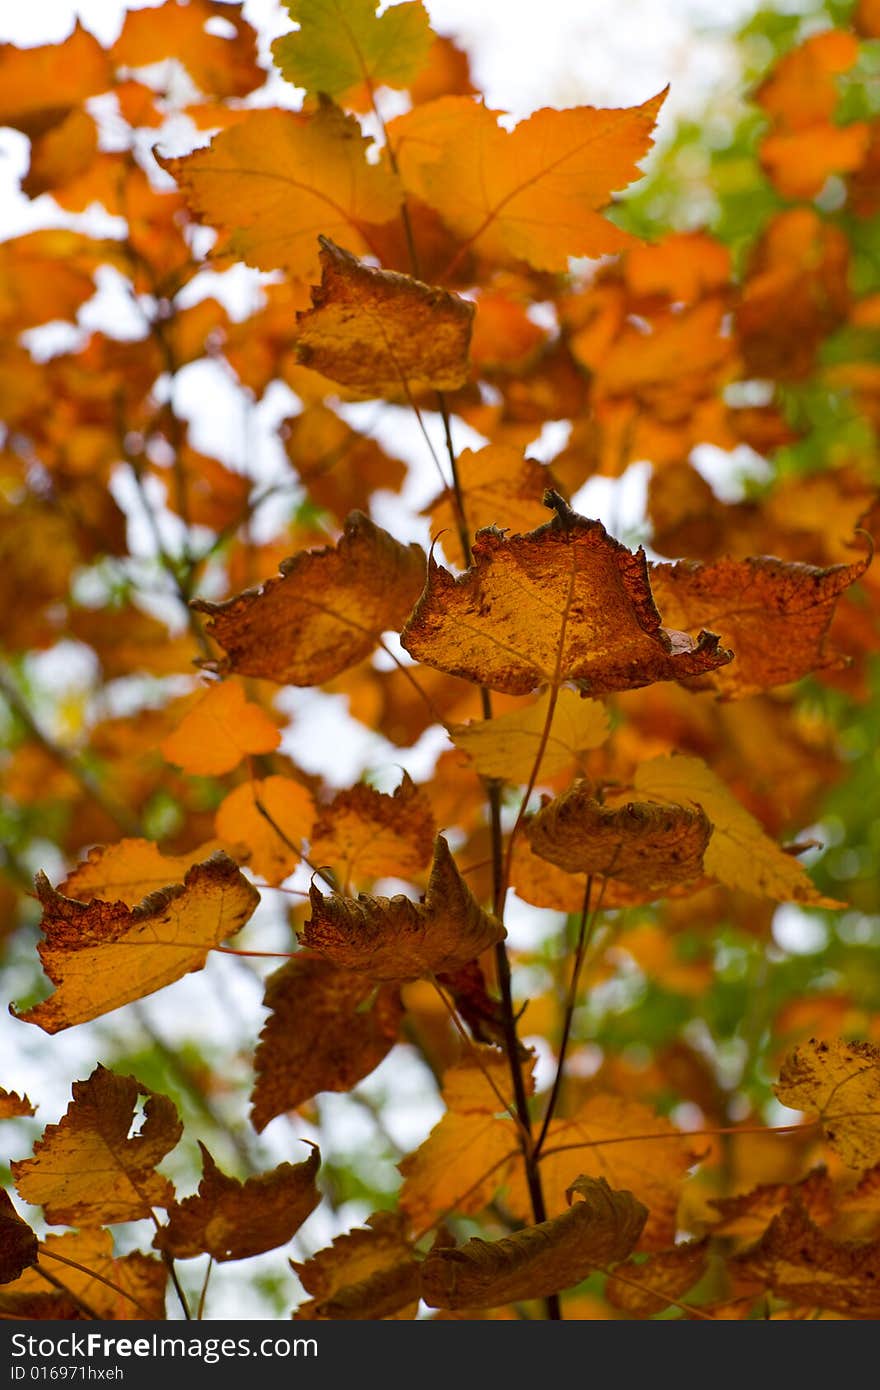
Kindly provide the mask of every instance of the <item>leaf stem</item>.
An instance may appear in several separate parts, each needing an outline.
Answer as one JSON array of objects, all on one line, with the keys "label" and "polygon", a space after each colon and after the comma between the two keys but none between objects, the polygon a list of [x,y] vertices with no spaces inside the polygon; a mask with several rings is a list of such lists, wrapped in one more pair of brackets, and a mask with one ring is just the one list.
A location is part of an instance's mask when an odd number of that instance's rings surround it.
[{"label": "leaf stem", "polygon": [[[148,1318],[152,1318],[151,1314],[135,1296],[117,1284],[95,1271],[75,1261],[48,1250],[45,1246],[40,1244],[40,1256],[57,1261],[84,1274],[109,1288],[127,1300]],[[52,1279],[46,1272],[41,1270],[42,1276],[53,1282],[59,1282]],[[93,1309],[90,1315],[96,1318],[101,1318]],[[61,1285],[68,1292],[76,1299],[72,1292]]]}]

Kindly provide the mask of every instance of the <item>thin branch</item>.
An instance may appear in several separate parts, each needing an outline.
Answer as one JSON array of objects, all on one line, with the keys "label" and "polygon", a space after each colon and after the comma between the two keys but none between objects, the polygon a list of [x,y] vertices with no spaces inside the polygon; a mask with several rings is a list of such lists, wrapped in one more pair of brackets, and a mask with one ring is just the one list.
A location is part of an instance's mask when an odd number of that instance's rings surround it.
[{"label": "thin branch", "polygon": [[669,1305],[677,1308],[694,1317],[705,1320],[716,1320],[713,1316],[696,1307],[682,1302],[635,1280],[630,1277],[619,1274],[616,1269],[609,1270],[601,1267],[598,1272],[629,1286],[638,1291],[661,1299]]},{"label": "thin branch", "polygon": [[[521,1131],[523,1130],[522,1124],[514,1110],[499,1088],[480,1055],[479,1051],[463,1024],[455,1007],[446,996],[433,972],[429,979],[447,1010],[456,1029],[464,1041],[478,1068],[497,1098],[502,1107]],[[524,1138],[527,1144],[529,1139],[528,1133],[524,1131]]]}]

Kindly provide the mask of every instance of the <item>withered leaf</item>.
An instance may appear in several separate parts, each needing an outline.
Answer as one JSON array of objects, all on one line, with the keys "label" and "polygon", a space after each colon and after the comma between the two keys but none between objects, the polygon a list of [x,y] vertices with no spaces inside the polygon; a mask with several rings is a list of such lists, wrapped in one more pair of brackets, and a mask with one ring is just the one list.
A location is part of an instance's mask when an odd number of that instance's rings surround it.
[{"label": "withered leaf", "polygon": [[[42,1267],[56,1275],[73,1297],[60,1292],[53,1294],[44,1278],[34,1269],[26,1270],[18,1280],[0,1293],[0,1311],[22,1318],[69,1318],[81,1315],[82,1310],[72,1299],[79,1298],[101,1318],[109,1320],[165,1319],[165,1296],[168,1272],[163,1260],[136,1251],[115,1256],[113,1237],[107,1229],[99,1228],[47,1235],[42,1244]],[[75,1268],[60,1261],[72,1261],[83,1268]]]},{"label": "withered leaf", "polygon": [[[148,1217],[152,1207],[168,1207],[174,1198],[172,1183],[155,1171],[156,1166],[177,1143],[183,1130],[173,1102],[129,1076],[119,1076],[99,1065],[87,1080],[73,1083],[71,1104],[58,1124],[48,1126],[34,1148],[34,1157],[11,1164],[17,1190],[24,1201],[43,1205],[48,1223],[91,1227]],[[144,1119],[136,1136],[129,1137],[138,1096],[145,1095]]]},{"label": "withered leaf", "polygon": [[0,1088],[0,1120],[19,1117],[29,1117],[35,1115],[35,1109],[29,1100],[27,1096],[21,1096],[16,1093]]},{"label": "withered leaf", "polygon": [[303,928],[302,942],[343,968],[358,971],[377,981],[400,981],[457,969],[506,936],[502,923],[481,908],[460,874],[444,837],[438,835],[426,895],[418,904],[400,894],[390,899],[361,894],[355,900],[336,894],[326,896],[313,884],[309,892],[313,915]]},{"label": "withered leaf", "polygon": [[66,897],[52,888],[44,873],[36,877],[36,893],[43,907],[43,939],[37,947],[45,970],[56,989],[52,995],[17,1016],[51,1033],[97,1017],[166,986],[188,972],[203,968],[209,951],[240,930],[259,903],[259,894],[225,854],[220,851],[188,869],[183,882],[157,889],[131,909],[125,902],[94,899],[87,903]]},{"label": "withered leaf", "polygon": [[569,1189],[583,1197],[564,1214],[494,1242],[474,1238],[456,1250],[432,1250],[421,1267],[422,1296],[430,1306],[449,1308],[487,1308],[518,1300],[542,1297],[579,1283],[591,1270],[626,1258],[635,1246],[648,1213],[630,1192],[612,1190],[604,1178],[580,1177]]},{"label": "withered leaf", "polygon": [[532,704],[489,720],[451,725],[449,732],[453,742],[471,758],[480,775],[527,783],[531,776],[542,740],[545,744],[537,773],[537,781],[551,777],[577,761],[583,753],[602,744],[608,736],[609,722],[606,708],[597,701],[587,699],[567,687],[558,690],[546,741],[544,735],[552,693],[549,689],[541,693]]},{"label": "withered leaf", "polygon": [[779,1215],[775,1216],[757,1245],[729,1262],[729,1268],[736,1277],[801,1306],[823,1308],[843,1313],[852,1318],[877,1318],[880,1314],[880,1241],[860,1242],[836,1242],[812,1222],[801,1204],[795,1199]]},{"label": "withered leaf", "polygon": [[810,671],[842,665],[842,658],[827,646],[827,634],[838,597],[864,574],[871,560],[869,555],[852,564],[824,568],[762,556],[737,559],[726,556],[712,562],[690,561],[652,564],[650,571],[652,590],[669,624],[691,633],[710,625],[733,650],[736,658],[728,667],[700,675],[694,685],[716,689],[724,698],[739,698],[799,679]]},{"label": "withered leaf", "polygon": [[270,1171],[240,1181],[221,1172],[204,1144],[199,1142],[204,1172],[197,1193],[168,1208],[168,1222],[157,1231],[153,1244],[175,1258],[191,1258],[206,1252],[219,1262],[249,1258],[287,1243],[318,1204],[321,1196],[314,1181],[320,1164],[320,1152],[314,1145],[310,1156],[299,1164],[282,1163]]},{"label": "withered leaf", "polygon": [[336,545],[299,553],[282,563],[280,577],[269,579],[258,589],[248,590],[218,605],[198,599],[191,606],[207,615],[207,631],[228,653],[218,669],[300,686],[321,684],[371,654],[383,631],[400,628],[416,600],[424,579],[424,554],[417,544],[403,545],[357,510],[346,519],[343,536]]},{"label": "withered leaf", "polygon": [[5,1285],[17,1280],[23,1271],[37,1261],[39,1244],[37,1236],[15,1209],[6,1191],[0,1188],[0,1285]]},{"label": "withered leaf", "polygon": [[541,685],[557,686],[563,681],[580,681],[589,693],[606,693],[699,674],[731,660],[714,635],[701,633],[696,642],[682,633],[666,631],[652,597],[644,551],[632,552],[608,535],[601,523],[576,515],[555,493],[545,499],[557,512],[551,521],[526,535],[506,537],[494,527],[480,530],[473,545],[474,565],[458,579],[431,559],[425,589],[401,636],[402,645],[419,661],[500,691],[522,695]]},{"label": "withered leaf", "polygon": [[400,1215],[382,1211],[368,1217],[365,1228],[358,1228],[335,1239],[331,1246],[319,1252],[306,1262],[290,1262],[293,1269],[312,1298],[298,1308],[294,1315],[297,1320],[349,1320],[408,1319],[415,1316],[419,1298],[419,1268],[405,1234],[405,1221]]},{"label": "withered leaf", "polygon": [[264,1005],[272,1011],[261,1032],[254,1059],[256,1078],[252,1099],[252,1122],[259,1133],[273,1118],[302,1104],[321,1091],[348,1091],[380,1063],[396,1041],[403,1012],[398,989],[385,984],[376,991],[369,977],[341,969],[327,960],[303,950],[267,979]]},{"label": "withered leaf", "polygon": [[835,1040],[828,1042],[812,1039],[786,1056],[774,1089],[779,1100],[786,1106],[818,1115],[828,1142],[849,1167],[866,1168],[880,1161],[880,1047],[868,1042]]},{"label": "withered leaf", "polygon": [[319,236],[322,275],[320,287],[312,287],[312,309],[297,313],[298,331],[296,341],[298,361],[363,396],[407,400],[410,393],[424,389],[452,390],[464,385],[468,374],[468,350],[474,314],[474,303],[406,275],[368,266],[324,236]]},{"label": "withered leaf", "polygon": [[351,883],[357,884],[385,876],[407,879],[417,876],[431,860],[436,830],[431,804],[425,792],[406,773],[393,794],[381,793],[364,782],[339,793],[330,804],[321,810],[310,835],[310,858],[313,863],[334,868],[346,892]]},{"label": "withered leaf", "polygon": [[577,784],[545,805],[526,823],[526,835],[534,851],[568,872],[604,875],[650,891],[661,891],[674,884],[700,878],[703,868],[703,856],[713,830],[703,809],[646,802],[630,802],[616,808],[597,803],[588,784]]},{"label": "withered leaf", "polygon": [[650,1317],[668,1307],[670,1301],[678,1298],[689,1290],[705,1273],[708,1263],[707,1240],[691,1241],[651,1255],[645,1262],[628,1261],[617,1267],[605,1285],[604,1296],[611,1305],[636,1318]]}]

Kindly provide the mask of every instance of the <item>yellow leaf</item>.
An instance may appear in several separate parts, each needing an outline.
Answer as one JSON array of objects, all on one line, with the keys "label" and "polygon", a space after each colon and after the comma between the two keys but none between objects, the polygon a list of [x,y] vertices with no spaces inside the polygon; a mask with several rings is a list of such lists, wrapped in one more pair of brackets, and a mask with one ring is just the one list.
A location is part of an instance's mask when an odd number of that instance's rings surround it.
[{"label": "yellow leaf", "polygon": [[218,775],[232,770],[245,756],[270,752],[278,747],[281,737],[278,729],[262,708],[247,700],[241,685],[233,681],[223,681],[209,687],[188,711],[179,725],[160,745],[163,756],[190,774],[204,776]]},{"label": "yellow leaf", "polygon": [[785,1059],[774,1089],[779,1100],[790,1108],[817,1114],[830,1145],[850,1168],[865,1168],[880,1161],[880,1048],[870,1042],[820,1041],[812,1039],[797,1048]]},{"label": "yellow leaf", "polygon": [[406,1238],[404,1220],[398,1215],[383,1210],[367,1218],[366,1226],[337,1237],[328,1248],[322,1250],[303,1263],[291,1262],[292,1268],[312,1298],[298,1308],[294,1315],[296,1320],[378,1320],[388,1318],[399,1320],[414,1318],[418,1306],[419,1290],[418,1268],[411,1245]]},{"label": "yellow leaf", "polygon": [[[453,742],[468,755],[481,775],[526,783],[531,776],[545,729],[552,691],[544,690],[531,705],[490,720],[450,726],[450,735]],[[536,779],[539,783],[561,772],[572,764],[578,764],[585,752],[601,745],[608,736],[609,722],[606,708],[597,701],[587,699],[568,688],[561,688],[558,694]]]},{"label": "yellow leaf", "polygon": [[302,841],[308,833],[314,817],[314,802],[310,792],[293,778],[275,775],[262,780],[247,782],[234,789],[222,802],[215,816],[215,827],[218,835],[252,871],[275,886],[292,872],[300,858]]}]

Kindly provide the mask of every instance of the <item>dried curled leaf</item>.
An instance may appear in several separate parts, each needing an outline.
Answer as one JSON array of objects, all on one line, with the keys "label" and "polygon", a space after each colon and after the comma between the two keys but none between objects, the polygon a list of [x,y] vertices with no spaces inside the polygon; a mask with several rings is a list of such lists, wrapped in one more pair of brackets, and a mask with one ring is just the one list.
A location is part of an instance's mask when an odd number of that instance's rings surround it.
[{"label": "dried curled leaf", "polygon": [[534,851],[568,872],[604,875],[649,891],[661,891],[675,884],[700,878],[703,870],[703,857],[713,829],[703,809],[646,802],[631,802],[617,808],[604,806],[595,800],[586,784],[578,784],[542,807],[526,825],[526,835]]},{"label": "dried curled leaf", "polygon": [[269,1172],[253,1176],[242,1182],[221,1172],[204,1144],[200,1144],[204,1172],[197,1193],[168,1208],[168,1222],[156,1234],[153,1245],[176,1258],[191,1258],[206,1252],[219,1262],[249,1258],[287,1243],[318,1204],[321,1196],[314,1181],[320,1164],[320,1151],[314,1146],[308,1158],[299,1164],[282,1163]]},{"label": "dried curled leaf", "polygon": [[693,560],[652,564],[650,572],[653,592],[669,624],[691,633],[707,626],[720,633],[721,640],[732,648],[736,659],[728,666],[701,676],[693,683],[699,687],[715,688],[723,698],[740,698],[800,679],[810,671],[843,665],[844,658],[827,647],[827,634],[839,596],[864,574],[872,558],[868,555],[855,563],[824,568],[762,556],[738,559],[727,556],[708,563]]},{"label": "dried curled leaf", "polygon": [[800,1202],[794,1200],[772,1221],[756,1246],[728,1263],[731,1271],[740,1280],[762,1291],[767,1290],[800,1306],[824,1308],[842,1313],[851,1318],[877,1318],[880,1314],[880,1241],[860,1242],[837,1242],[813,1224]]},{"label": "dried curled leaf", "polygon": [[364,396],[406,400],[409,393],[423,389],[452,390],[464,385],[468,374],[468,349],[474,315],[473,303],[407,275],[368,267],[324,236],[320,236],[321,286],[311,288],[312,308],[297,313],[297,358],[302,364]]},{"label": "dried curled leaf", "polygon": [[473,546],[474,565],[458,579],[431,559],[425,589],[401,636],[402,645],[419,661],[499,691],[522,695],[541,685],[556,687],[565,681],[579,681],[591,693],[606,693],[699,674],[729,661],[730,653],[719,649],[717,637],[703,632],[695,642],[684,634],[665,630],[652,597],[644,551],[632,552],[608,535],[601,523],[577,515],[553,492],[544,498],[557,512],[553,519],[527,535],[507,537],[492,527],[479,532]]},{"label": "dried curled leaf", "polygon": [[201,776],[214,776],[230,771],[246,756],[271,752],[278,747],[281,737],[279,730],[265,711],[247,698],[241,685],[234,681],[224,681],[210,687],[185,714],[180,724],[160,745],[163,756],[189,773]]},{"label": "dried curled leaf", "polygon": [[[11,1164],[17,1190],[24,1201],[43,1205],[48,1223],[91,1227],[148,1217],[152,1207],[168,1207],[174,1199],[172,1183],[155,1171],[156,1166],[177,1143],[183,1130],[173,1102],[129,1076],[119,1076],[99,1065],[87,1080],[72,1083],[73,1098],[59,1124],[48,1126],[34,1148],[34,1157]],[[139,1094],[146,1096],[144,1119],[137,1134],[129,1138]]]},{"label": "dried curled leaf", "polygon": [[219,851],[187,870],[184,881],[152,892],[132,909],[122,901],[91,900],[88,904],[64,896],[52,888],[44,873],[37,874],[36,892],[43,908],[43,939],[37,947],[45,970],[56,992],[17,1017],[52,1033],[97,1017],[151,993],[204,966],[209,951],[240,930],[254,912],[260,896],[228,856]]},{"label": "dried curled leaf", "polygon": [[422,1296],[430,1306],[448,1308],[488,1308],[514,1301],[546,1296],[579,1283],[591,1270],[624,1259],[634,1249],[648,1213],[630,1192],[612,1190],[605,1179],[580,1177],[569,1188],[583,1198],[561,1215],[492,1243],[475,1237],[456,1250],[432,1250],[421,1267]]},{"label": "dried curled leaf", "polygon": [[16,1211],[6,1191],[0,1188],[0,1285],[9,1284],[18,1279],[22,1272],[37,1261],[39,1249],[38,1237]]},{"label": "dried curled leaf", "polygon": [[256,1078],[252,1099],[252,1121],[258,1133],[276,1116],[296,1108],[321,1091],[348,1091],[380,1063],[396,1041],[403,1012],[398,990],[388,984],[376,990],[368,977],[341,969],[323,958],[301,951],[267,979],[264,1004],[271,1012],[261,1032],[254,1059]]},{"label": "dried curled leaf", "polygon": [[19,1117],[29,1117],[35,1115],[35,1109],[29,1100],[27,1096],[20,1096],[16,1093],[0,1088],[0,1120]]},{"label": "dried curled leaf", "polygon": [[296,1320],[351,1320],[408,1319],[415,1316],[419,1297],[419,1269],[411,1245],[406,1239],[404,1219],[399,1215],[382,1211],[368,1217],[365,1228],[359,1228],[336,1238],[330,1246],[303,1263],[291,1262],[293,1269],[312,1298],[298,1308],[294,1315]]},{"label": "dried curled leaf", "polygon": [[649,796],[667,799],[679,805],[690,802],[702,807],[712,824],[713,833],[704,857],[705,870],[726,885],[779,901],[794,901],[817,906],[838,907],[843,904],[821,895],[811,882],[802,865],[765,834],[758,821],[737,801],[729,790],[702,760],[696,757],[666,756],[653,759],[637,768],[634,781],[636,789]]},{"label": "dried curled leaf", "polygon": [[347,518],[343,535],[337,545],[300,553],[283,562],[280,577],[269,579],[258,589],[248,590],[220,604],[196,600],[191,606],[207,615],[207,631],[228,653],[218,669],[265,678],[283,684],[307,686],[325,682],[370,655],[383,631],[400,628],[416,600],[424,579],[424,554],[416,544],[402,545],[358,511]]},{"label": "dried curled leaf", "polygon": [[868,1042],[822,1041],[811,1039],[786,1057],[774,1089],[778,1099],[790,1108],[817,1114],[829,1143],[849,1167],[866,1168],[880,1161],[880,1047]]},{"label": "dried curled leaf", "polygon": [[668,1307],[671,1301],[686,1293],[705,1273],[708,1263],[708,1241],[693,1241],[653,1254],[645,1262],[628,1261],[617,1267],[605,1286],[604,1295],[607,1302],[635,1318],[650,1317]]},{"label": "dried curled leaf", "polygon": [[449,732],[454,743],[468,755],[481,775],[526,783],[530,779],[542,741],[544,745],[536,778],[537,782],[552,777],[580,759],[585,752],[601,745],[607,738],[610,726],[606,708],[597,701],[587,699],[570,689],[562,688],[558,692],[546,738],[544,738],[552,692],[545,690],[528,706],[490,720],[451,725]]},{"label": "dried curled leaf", "polygon": [[312,916],[303,929],[302,942],[343,968],[361,972],[376,981],[401,981],[458,969],[507,935],[500,922],[481,908],[461,876],[444,837],[438,835],[425,899],[417,904],[400,894],[390,899],[361,894],[355,900],[336,894],[325,897],[313,883],[310,892]]}]

